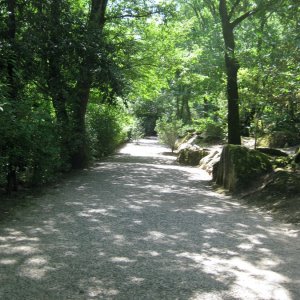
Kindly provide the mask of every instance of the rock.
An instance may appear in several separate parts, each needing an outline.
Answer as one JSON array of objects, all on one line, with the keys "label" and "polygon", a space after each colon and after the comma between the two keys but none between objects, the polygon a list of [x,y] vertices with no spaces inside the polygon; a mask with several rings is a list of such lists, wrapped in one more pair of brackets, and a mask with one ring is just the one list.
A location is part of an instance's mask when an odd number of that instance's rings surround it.
[{"label": "rock", "polygon": [[201,138],[200,136],[195,134],[196,135],[188,136],[190,137],[186,140],[187,139],[183,139],[183,142],[179,145],[178,150],[179,151],[180,151],[187,148],[191,146],[196,146],[200,148],[199,146]]},{"label": "rock", "polygon": [[280,169],[276,170],[272,176],[271,180],[269,180],[269,183],[265,186],[265,190],[267,190],[270,192],[274,192],[279,193],[283,195],[299,195],[300,193],[300,178],[299,174],[290,172],[286,170]]},{"label": "rock", "polygon": [[189,146],[179,151],[179,153],[177,161],[181,164],[195,166],[199,164],[200,160],[204,157],[208,155],[208,151],[204,149],[199,149],[201,148],[195,145],[193,146]]},{"label": "rock", "polygon": [[221,152],[217,150],[210,151],[212,152],[200,160],[199,167],[204,170],[208,172],[210,174],[212,174],[214,165],[220,160]]},{"label": "rock", "polygon": [[297,154],[295,155],[294,159],[295,163],[300,164],[300,149],[299,149]]},{"label": "rock", "polygon": [[175,145],[175,149],[178,149],[182,146],[180,145],[186,144],[189,139],[192,139],[190,138],[194,135],[190,133],[186,135],[177,139]]},{"label": "rock", "polygon": [[268,155],[272,156],[283,157],[288,157],[288,154],[280,150],[273,148],[264,148],[258,147],[260,148],[256,148],[256,150]]},{"label": "rock", "polygon": [[298,133],[297,132],[285,131],[276,131],[264,136],[258,140],[259,145],[263,147],[280,148],[295,146],[299,144],[300,142],[300,138]]},{"label": "rock", "polygon": [[214,164],[212,168],[212,174],[211,174],[214,181],[215,181],[215,180],[217,177],[217,175],[220,163],[220,160]]},{"label": "rock", "polygon": [[264,154],[258,151],[246,148],[246,147],[235,145],[226,145],[223,149],[220,160],[219,164],[214,168],[213,173],[213,179],[217,184],[222,186],[230,191],[235,192],[243,189],[249,186],[249,184],[260,176],[272,171],[272,165],[267,156]]}]

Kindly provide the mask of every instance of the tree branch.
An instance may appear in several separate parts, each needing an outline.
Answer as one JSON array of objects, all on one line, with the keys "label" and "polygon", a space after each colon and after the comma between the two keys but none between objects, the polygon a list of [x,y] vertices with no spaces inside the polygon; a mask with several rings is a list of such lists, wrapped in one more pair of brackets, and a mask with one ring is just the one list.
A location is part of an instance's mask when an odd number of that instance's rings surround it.
[{"label": "tree branch", "polygon": [[258,10],[252,10],[250,11],[249,11],[239,17],[232,22],[231,23],[232,28],[234,28],[242,22],[242,21],[258,12]]},{"label": "tree branch", "polygon": [[197,10],[196,6],[191,3],[186,3],[190,6],[191,6],[198,20],[199,24],[201,24],[204,29],[205,26],[205,20],[202,14]]},{"label": "tree branch", "polygon": [[152,16],[152,15],[160,12],[156,11],[154,12],[148,12],[139,14],[127,13],[129,14],[120,15],[110,16],[105,19],[107,20],[117,19],[130,18],[144,18]]}]

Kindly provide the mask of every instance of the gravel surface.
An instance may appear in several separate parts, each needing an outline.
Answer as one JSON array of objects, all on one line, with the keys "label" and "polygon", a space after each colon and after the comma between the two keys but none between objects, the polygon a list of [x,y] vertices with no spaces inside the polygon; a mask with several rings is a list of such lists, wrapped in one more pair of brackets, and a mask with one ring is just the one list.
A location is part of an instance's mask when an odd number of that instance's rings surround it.
[{"label": "gravel surface", "polygon": [[229,299],[268,299],[273,300],[300,299],[300,249],[299,228],[274,221],[269,215],[241,204],[230,197],[217,194],[210,188],[208,175],[200,169],[178,166],[171,155],[154,140],[140,140],[139,145],[129,144],[117,154],[91,168],[69,178],[42,196],[31,201],[29,206],[22,207],[0,221],[0,299],[35,299]]}]

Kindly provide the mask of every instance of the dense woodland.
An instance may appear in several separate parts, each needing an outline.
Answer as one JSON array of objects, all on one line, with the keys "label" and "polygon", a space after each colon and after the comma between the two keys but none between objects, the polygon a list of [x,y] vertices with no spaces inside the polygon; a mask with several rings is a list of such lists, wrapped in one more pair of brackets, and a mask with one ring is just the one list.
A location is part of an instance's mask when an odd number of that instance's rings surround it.
[{"label": "dense woodland", "polygon": [[207,132],[208,136],[235,144],[241,144],[241,136],[251,136],[267,146],[282,147],[300,144],[300,11],[299,0],[173,0],[149,0],[145,1],[105,0],[2,0],[0,6],[0,185],[9,192],[21,186],[33,186],[52,181],[59,175],[72,169],[84,168],[92,161],[110,153],[119,145],[130,138],[155,134],[155,130],[161,130],[173,124],[179,132]]}]

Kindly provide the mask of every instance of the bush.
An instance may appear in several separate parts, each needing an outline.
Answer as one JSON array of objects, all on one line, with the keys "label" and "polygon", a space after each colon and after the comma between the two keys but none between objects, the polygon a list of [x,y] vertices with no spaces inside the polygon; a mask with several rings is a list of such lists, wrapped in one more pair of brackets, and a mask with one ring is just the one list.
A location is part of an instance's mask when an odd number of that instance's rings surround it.
[{"label": "bush", "polygon": [[212,118],[202,118],[204,119],[197,120],[197,124],[195,127],[196,131],[201,134],[204,140],[202,141],[207,142],[212,142],[219,141],[223,140],[224,136],[224,129],[222,124],[221,123],[211,119]]},{"label": "bush", "polygon": [[166,117],[162,117],[157,121],[155,129],[158,134],[159,139],[161,143],[165,144],[171,148],[172,152],[174,151],[176,141],[181,132],[181,129],[183,125],[182,121],[174,118],[169,119]]},{"label": "bush", "polygon": [[[13,189],[17,189],[17,186],[20,182],[26,185],[39,185],[53,180],[61,169],[60,151],[59,138],[54,121],[48,112],[45,112],[43,108],[38,108],[34,111],[26,111],[26,107],[23,107],[17,123],[9,106],[6,106],[0,117],[0,132],[1,136],[0,147],[1,152],[0,163],[0,186],[4,187],[7,183],[8,193]],[[14,180],[13,184],[10,180]]]},{"label": "bush", "polygon": [[130,129],[130,137],[132,140],[137,142],[139,139],[143,138],[145,134],[144,129],[142,123],[139,119],[134,119]]},{"label": "bush", "polygon": [[118,107],[114,107],[109,105],[89,104],[89,109],[87,115],[87,127],[88,135],[90,143],[91,151],[92,156],[96,158],[100,158],[108,155],[114,152],[114,150],[128,138],[129,127],[128,124],[129,122],[128,117],[122,108]]}]

